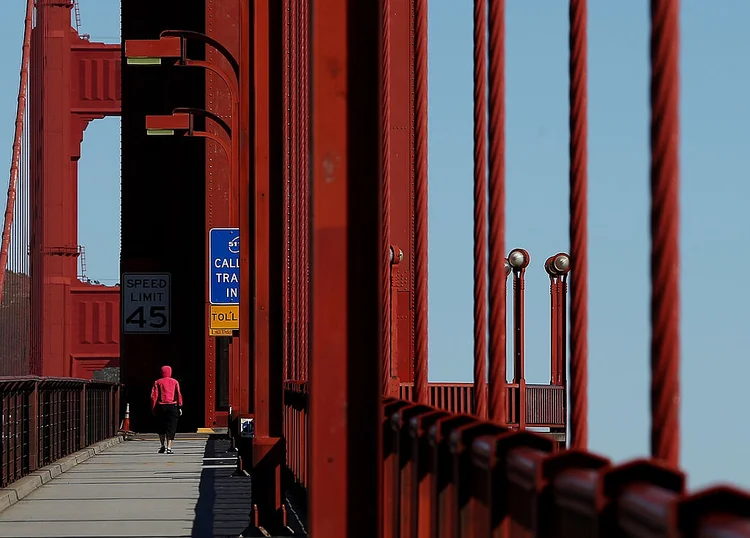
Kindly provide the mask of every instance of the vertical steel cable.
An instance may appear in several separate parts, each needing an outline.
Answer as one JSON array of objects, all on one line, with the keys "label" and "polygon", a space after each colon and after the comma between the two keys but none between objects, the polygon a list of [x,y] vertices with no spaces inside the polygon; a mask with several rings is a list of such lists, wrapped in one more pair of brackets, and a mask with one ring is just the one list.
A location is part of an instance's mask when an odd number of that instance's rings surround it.
[{"label": "vertical steel cable", "polygon": [[486,176],[487,172],[486,161],[487,157],[486,124],[487,105],[486,100],[486,57],[487,53],[486,36],[487,28],[486,24],[487,10],[486,0],[474,0],[474,30],[473,34],[474,74],[474,382],[473,405],[475,414],[480,418],[487,418],[487,381],[486,377],[487,345],[487,302],[486,291],[487,269],[487,245],[486,241],[487,229],[486,205],[487,193]]},{"label": "vertical steel cable", "polygon": [[291,255],[290,234],[290,149],[290,77],[291,73],[290,56],[290,0],[283,0],[282,12],[282,38],[283,54],[282,79],[283,93],[282,100],[283,142],[282,199],[283,229],[282,234],[284,258],[282,266],[282,315],[284,316],[282,330],[283,380],[292,378],[293,369],[290,363],[289,312],[291,287],[289,282],[290,276]]},{"label": "vertical steel cable", "polygon": [[492,420],[501,424],[506,424],[506,362],[507,358],[506,339],[507,335],[506,318],[506,280],[504,252],[505,248],[505,33],[505,0],[489,0],[489,152],[488,156],[489,168],[489,314],[489,416]]},{"label": "vertical steel cable", "polygon": [[300,268],[301,280],[300,284],[302,301],[300,336],[303,364],[303,379],[308,380],[309,348],[308,343],[309,299],[308,293],[309,261],[308,253],[310,236],[309,219],[310,166],[309,151],[309,94],[308,90],[309,72],[309,4],[308,0],[301,0],[301,55],[301,113],[301,188],[300,192],[301,200],[301,259]]},{"label": "vertical steel cable", "polygon": [[300,0],[291,0],[292,8],[290,16],[291,20],[291,36],[290,40],[291,66],[291,142],[290,147],[292,163],[290,200],[291,204],[291,256],[290,267],[291,273],[291,302],[290,309],[292,349],[295,380],[301,380],[301,365],[298,326],[300,305],[299,286],[299,250],[300,246],[299,191],[300,187],[299,122],[299,7]]},{"label": "vertical steel cable", "polygon": [[651,455],[675,466],[679,466],[679,366],[680,352],[679,327],[679,115],[679,0],[651,0],[651,184],[651,323],[651,409],[652,413],[651,432]]},{"label": "vertical steel cable", "polygon": [[571,407],[570,448],[587,449],[588,441],[588,401],[587,397],[588,383],[588,257],[587,234],[587,62],[587,0],[570,0],[569,15],[570,24],[569,33],[570,58],[569,63],[570,95],[570,140],[569,144],[570,164],[569,176],[570,184],[570,253],[574,266],[571,285],[571,296],[570,345],[571,349],[570,366],[571,379],[570,390]]},{"label": "vertical steel cable", "polygon": [[427,0],[415,0],[414,16],[415,20],[415,154],[415,244],[414,254],[415,276],[415,353],[414,397],[416,402],[429,403],[428,382],[428,90],[428,13]]},{"label": "vertical steel cable", "polygon": [[391,344],[390,279],[391,254],[390,245],[390,132],[391,128],[390,113],[390,0],[381,0],[381,141],[381,275],[381,330],[382,390],[384,395],[388,394],[391,374],[390,353]]},{"label": "vertical steel cable", "polygon": [[22,139],[24,131],[24,122],[27,99],[27,91],[29,75],[30,49],[34,4],[34,0],[27,0],[26,13],[24,23],[24,31],[17,103],[14,138],[12,148],[12,156],[6,206],[0,251],[0,304],[2,301],[4,292],[12,227],[14,215],[22,147]]}]

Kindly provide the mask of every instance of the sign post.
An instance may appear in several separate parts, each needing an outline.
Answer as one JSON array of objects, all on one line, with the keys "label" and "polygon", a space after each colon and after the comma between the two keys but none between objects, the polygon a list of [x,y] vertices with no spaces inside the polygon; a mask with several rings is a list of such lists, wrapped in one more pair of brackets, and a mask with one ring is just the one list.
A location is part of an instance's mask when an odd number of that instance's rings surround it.
[{"label": "sign post", "polygon": [[233,331],[239,331],[239,228],[211,228],[209,235],[209,283],[210,321],[209,332],[210,336],[232,336]]},{"label": "sign post", "polygon": [[122,325],[122,332],[131,334],[136,333],[144,334],[153,333],[168,334],[171,330],[171,273],[123,273],[121,283]]}]

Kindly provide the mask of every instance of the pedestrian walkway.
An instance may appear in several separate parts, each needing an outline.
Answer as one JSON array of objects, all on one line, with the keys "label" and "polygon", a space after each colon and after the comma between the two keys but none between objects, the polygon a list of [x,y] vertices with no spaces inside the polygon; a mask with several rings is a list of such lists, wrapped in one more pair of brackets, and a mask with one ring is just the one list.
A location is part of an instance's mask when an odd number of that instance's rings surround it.
[{"label": "pedestrian walkway", "polygon": [[236,467],[236,454],[228,451],[229,441],[210,439],[206,436],[183,434],[174,441],[174,455],[158,454],[159,443],[157,436],[138,436],[113,447],[80,464],[49,482],[0,514],[0,537],[156,537],[188,536],[201,537],[238,536],[248,528],[251,505],[250,477],[231,477]]}]

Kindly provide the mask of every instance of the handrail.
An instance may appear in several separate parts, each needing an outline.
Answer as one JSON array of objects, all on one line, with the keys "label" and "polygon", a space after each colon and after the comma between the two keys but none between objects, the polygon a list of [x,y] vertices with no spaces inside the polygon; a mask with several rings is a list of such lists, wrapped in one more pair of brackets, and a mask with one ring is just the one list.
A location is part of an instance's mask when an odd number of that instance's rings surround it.
[{"label": "handrail", "polygon": [[0,377],[0,433],[2,440],[0,444],[0,487],[4,487],[46,465],[99,441],[115,435],[119,427],[120,385],[114,382],[68,378],[28,376]]}]

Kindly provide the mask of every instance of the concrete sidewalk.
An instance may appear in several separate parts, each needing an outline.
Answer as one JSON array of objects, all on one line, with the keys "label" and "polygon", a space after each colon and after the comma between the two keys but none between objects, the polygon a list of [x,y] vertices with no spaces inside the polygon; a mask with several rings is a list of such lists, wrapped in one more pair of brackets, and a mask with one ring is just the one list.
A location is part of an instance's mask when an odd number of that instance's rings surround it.
[{"label": "concrete sidewalk", "polygon": [[[0,514],[0,537],[105,537],[126,536],[130,537],[221,536],[213,531],[214,513],[200,513],[214,510],[212,499],[216,498],[214,483],[217,477],[228,479],[236,463],[235,456],[206,447],[217,443],[199,435],[184,434],[176,438],[173,455],[158,454],[159,442],[155,436],[139,436],[108,449],[52,480]],[[237,478],[235,483],[248,493],[242,504],[250,507],[249,479]],[[240,511],[243,520],[249,512],[243,507]],[[243,521],[238,521],[240,531],[229,534],[236,536],[241,532]]]}]

